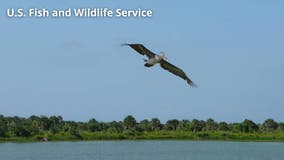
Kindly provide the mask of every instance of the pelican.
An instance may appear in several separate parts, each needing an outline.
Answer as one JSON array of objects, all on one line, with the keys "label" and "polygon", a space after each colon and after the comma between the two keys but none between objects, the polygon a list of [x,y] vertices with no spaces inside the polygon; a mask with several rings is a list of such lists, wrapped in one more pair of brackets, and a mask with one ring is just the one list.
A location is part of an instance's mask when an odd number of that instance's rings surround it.
[{"label": "pelican", "polygon": [[148,58],[149,59],[144,59],[145,64],[143,65],[146,67],[151,67],[158,63],[160,63],[160,65],[163,69],[167,70],[173,74],[187,81],[187,83],[191,86],[196,87],[192,80],[190,80],[183,70],[168,62],[167,59],[167,58],[163,52],[159,53],[161,54],[156,54],[151,51],[148,49],[142,44],[122,44],[122,46],[128,46],[130,47],[142,55],[146,55]]}]

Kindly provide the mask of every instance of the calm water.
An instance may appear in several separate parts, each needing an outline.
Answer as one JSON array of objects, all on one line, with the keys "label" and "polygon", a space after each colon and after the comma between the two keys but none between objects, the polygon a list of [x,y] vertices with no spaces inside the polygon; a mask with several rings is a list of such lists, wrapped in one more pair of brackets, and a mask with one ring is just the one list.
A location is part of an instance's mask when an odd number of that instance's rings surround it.
[{"label": "calm water", "polygon": [[204,141],[93,141],[89,142],[58,142],[36,143],[0,143],[0,159],[3,160],[284,160],[284,143],[268,143],[236,142],[226,142]]}]

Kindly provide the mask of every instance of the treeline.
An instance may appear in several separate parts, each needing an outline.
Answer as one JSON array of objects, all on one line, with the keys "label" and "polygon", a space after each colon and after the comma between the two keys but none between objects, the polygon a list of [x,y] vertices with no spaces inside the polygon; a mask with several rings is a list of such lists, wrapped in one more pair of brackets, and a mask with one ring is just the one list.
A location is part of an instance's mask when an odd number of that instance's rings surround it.
[{"label": "treeline", "polygon": [[255,133],[280,132],[284,132],[284,123],[280,122],[277,122],[272,119],[266,119],[263,123],[259,124],[247,119],[239,123],[235,123],[217,122],[212,119],[205,120],[199,120],[195,119],[191,120],[181,120],[173,119],[169,120],[165,123],[161,123],[161,122],[158,118],[154,118],[150,120],[145,119],[139,122],[131,115],[125,117],[123,121],[100,122],[95,119],[91,119],[87,122],[80,122],[62,120],[64,119],[60,116],[37,116],[33,115],[28,118],[24,118],[16,116],[12,117],[6,117],[0,114],[0,137],[31,137],[39,135],[49,134],[68,133],[73,136],[80,137],[80,133],[84,132],[107,133],[132,133],[168,131],[180,131],[196,133],[197,132],[214,132],[221,131],[225,132],[242,133]]}]

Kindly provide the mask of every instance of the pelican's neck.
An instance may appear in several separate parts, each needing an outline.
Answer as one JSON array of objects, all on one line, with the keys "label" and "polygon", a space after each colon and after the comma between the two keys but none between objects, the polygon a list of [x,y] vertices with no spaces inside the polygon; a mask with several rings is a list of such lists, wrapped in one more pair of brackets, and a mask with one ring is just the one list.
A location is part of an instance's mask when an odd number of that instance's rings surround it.
[{"label": "pelican's neck", "polygon": [[155,55],[155,59],[158,61],[160,61],[164,58],[163,57],[162,55],[157,55],[159,54]]}]

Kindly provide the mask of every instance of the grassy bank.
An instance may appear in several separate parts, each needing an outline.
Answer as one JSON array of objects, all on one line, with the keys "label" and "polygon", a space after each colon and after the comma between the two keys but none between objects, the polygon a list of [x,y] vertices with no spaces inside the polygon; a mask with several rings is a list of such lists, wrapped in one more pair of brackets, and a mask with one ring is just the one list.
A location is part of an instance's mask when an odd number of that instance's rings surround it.
[{"label": "grassy bank", "polygon": [[42,141],[44,137],[49,141],[66,141],[101,140],[210,140],[231,141],[248,141],[265,142],[269,141],[270,142],[284,142],[284,132],[258,133],[249,133],[217,132],[200,132],[196,133],[192,132],[176,131],[169,131],[147,132],[130,132],[118,133],[96,132],[88,132],[84,131],[76,135],[73,135],[69,133],[61,132],[63,133],[52,134],[48,132],[44,134],[26,138],[22,137],[10,137],[0,138],[0,142],[35,142]]},{"label": "grassy bank", "polygon": [[0,115],[0,142],[27,142],[50,141],[67,141],[90,140],[204,140],[249,141],[271,141],[284,142],[284,122],[277,122],[272,119],[268,119],[261,123],[257,124],[251,120],[246,119],[241,122],[227,123],[223,121],[217,122],[210,118],[205,121],[196,119],[188,120],[184,119],[184,120],[171,119],[163,123],[157,118],[145,119],[137,122],[135,118],[131,115],[126,116],[122,121],[100,122],[93,118],[86,122],[68,121],[64,120],[61,116],[39,116],[33,115],[27,118],[20,117],[16,116],[12,117]]}]

